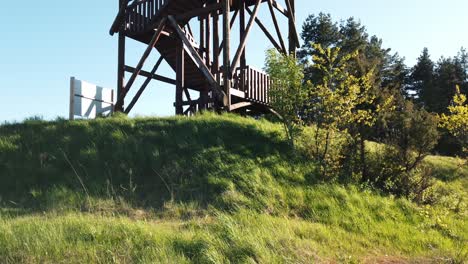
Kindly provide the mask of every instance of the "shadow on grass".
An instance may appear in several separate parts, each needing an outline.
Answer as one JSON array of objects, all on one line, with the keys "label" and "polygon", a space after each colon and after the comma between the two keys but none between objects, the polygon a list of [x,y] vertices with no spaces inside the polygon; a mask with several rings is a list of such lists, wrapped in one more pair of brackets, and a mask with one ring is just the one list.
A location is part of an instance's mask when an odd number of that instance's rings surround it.
[{"label": "shadow on grass", "polygon": [[49,192],[60,188],[85,195],[107,199],[121,197],[139,206],[158,208],[168,201],[217,205],[221,207],[231,207],[231,203],[243,203],[252,198],[257,199],[253,207],[263,207],[269,202],[260,197],[274,198],[279,182],[301,183],[305,177],[294,174],[304,175],[306,169],[302,160],[294,156],[290,148],[282,138],[280,129],[271,123],[231,116],[202,115],[191,119],[183,118],[153,119],[114,119],[70,122],[64,121],[50,122],[34,121],[0,127],[0,173],[1,177],[0,196],[4,200],[12,199],[26,209],[46,209],[50,200],[67,200],[70,205],[83,199],[69,193]]}]

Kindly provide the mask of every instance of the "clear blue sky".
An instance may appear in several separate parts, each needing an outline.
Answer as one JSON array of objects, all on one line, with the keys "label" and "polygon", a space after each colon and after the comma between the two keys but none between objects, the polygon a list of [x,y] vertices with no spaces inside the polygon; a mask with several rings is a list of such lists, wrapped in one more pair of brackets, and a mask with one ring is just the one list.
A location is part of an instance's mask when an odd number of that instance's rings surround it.
[{"label": "clear blue sky", "polygon": [[[108,31],[117,11],[117,0],[90,0],[68,1],[51,0],[47,1],[26,0],[21,2],[15,1],[3,1],[0,11],[0,92],[0,121],[20,121],[27,117],[38,115],[50,120],[58,116],[68,117],[69,79],[72,76],[107,87],[114,88],[116,81],[117,38],[109,36]],[[468,47],[468,0],[399,0],[387,1],[365,0],[330,0],[324,1],[296,0],[298,28],[309,14],[321,12],[331,13],[336,20],[353,16],[361,21],[367,28],[371,35],[377,35],[384,40],[384,46],[398,52],[405,57],[408,65],[412,65],[424,47],[428,47],[433,59],[437,60],[441,55],[454,56],[462,46]],[[173,114],[174,87],[154,81],[134,109],[134,114],[164,116]],[[256,29],[253,33],[249,45],[249,64],[263,67],[264,50],[270,47],[260,31]],[[136,65],[138,59],[145,47],[132,41],[129,45],[127,60],[128,65]],[[164,66],[159,73],[172,77],[174,73]],[[267,19],[267,6],[264,5],[260,15]],[[153,61],[158,57],[155,51],[150,59]]]}]

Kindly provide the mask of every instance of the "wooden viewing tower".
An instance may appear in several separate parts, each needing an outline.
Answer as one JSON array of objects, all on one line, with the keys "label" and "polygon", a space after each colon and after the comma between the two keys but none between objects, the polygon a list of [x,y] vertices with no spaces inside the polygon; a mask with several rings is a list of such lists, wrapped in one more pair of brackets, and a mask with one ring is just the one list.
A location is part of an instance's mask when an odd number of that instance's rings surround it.
[{"label": "wooden viewing tower", "polygon": [[[299,46],[299,40],[295,24],[294,0],[281,0],[282,4],[274,0],[119,0],[119,12],[110,30],[110,34],[118,33],[118,85],[115,111],[130,112],[150,82],[156,80],[175,85],[175,113],[190,115],[197,111],[211,108],[228,111],[242,111],[246,113],[261,113],[269,110],[269,99],[268,92],[270,85],[270,80],[267,74],[248,65],[246,58],[246,45],[253,26],[257,24],[275,48],[283,53],[294,53]],[[127,37],[146,44],[147,48],[135,68],[125,64],[125,46]],[[128,105],[124,109],[124,102],[138,75],[147,78]],[[276,37],[267,28],[258,15],[261,7],[266,5],[269,10],[270,18],[273,23]],[[176,80],[155,73],[164,59],[176,73]],[[285,16],[288,22],[289,32],[287,49],[281,32],[276,14]],[[153,48],[160,52],[160,57],[150,72],[142,69]],[[239,37],[235,47],[231,38],[233,26],[237,19],[239,26]],[[190,25],[199,26],[197,37],[193,32]],[[125,83],[125,72],[131,73],[131,77]],[[191,98],[195,91],[199,93],[199,99]],[[233,47],[235,52],[231,58]]]}]

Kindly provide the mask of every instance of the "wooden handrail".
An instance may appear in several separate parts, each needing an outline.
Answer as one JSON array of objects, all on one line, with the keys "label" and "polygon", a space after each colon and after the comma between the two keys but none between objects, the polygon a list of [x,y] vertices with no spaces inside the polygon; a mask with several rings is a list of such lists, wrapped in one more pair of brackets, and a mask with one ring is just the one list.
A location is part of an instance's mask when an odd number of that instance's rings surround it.
[{"label": "wooden handrail", "polygon": [[[234,76],[235,82],[235,86],[234,88],[242,91],[246,93],[246,99],[259,103],[263,104],[268,105],[270,101],[269,94],[269,90],[271,86],[271,82],[270,77],[267,73],[263,71],[250,66],[248,66],[242,69],[241,67],[236,68]],[[244,80],[241,80],[242,76],[244,76]],[[243,85],[240,84],[243,83]]]},{"label": "wooden handrail", "polygon": [[161,10],[170,0],[137,0],[131,4],[126,7],[126,16],[127,30],[132,33],[139,32],[147,30],[149,25],[152,25],[153,20],[158,16],[158,14]]}]

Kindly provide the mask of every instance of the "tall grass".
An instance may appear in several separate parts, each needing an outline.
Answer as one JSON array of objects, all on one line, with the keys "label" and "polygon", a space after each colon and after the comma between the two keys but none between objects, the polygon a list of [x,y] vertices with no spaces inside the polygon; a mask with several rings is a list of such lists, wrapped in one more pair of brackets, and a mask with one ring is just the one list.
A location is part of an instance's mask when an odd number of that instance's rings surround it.
[{"label": "tall grass", "polygon": [[0,263],[80,263],[84,262],[107,263],[304,263],[336,261],[340,262],[419,261],[444,261],[461,262],[467,257],[468,227],[466,223],[466,201],[468,172],[457,159],[432,156],[425,161],[439,181],[437,194],[443,196],[435,206],[420,207],[404,199],[383,195],[359,186],[323,183],[314,163],[300,154],[294,153],[285,141],[281,126],[274,123],[231,115],[217,115],[208,113],[188,119],[184,117],[130,119],[123,117],[90,121],[66,121],[46,122],[34,119],[23,123],[0,126]]}]

